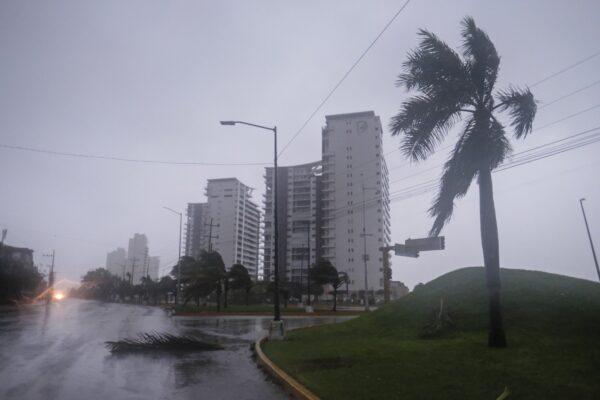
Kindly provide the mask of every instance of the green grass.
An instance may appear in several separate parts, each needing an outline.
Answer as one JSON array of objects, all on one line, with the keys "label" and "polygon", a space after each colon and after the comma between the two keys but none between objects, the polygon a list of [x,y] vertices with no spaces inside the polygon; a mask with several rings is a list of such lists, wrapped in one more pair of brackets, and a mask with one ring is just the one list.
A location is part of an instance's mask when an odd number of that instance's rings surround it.
[{"label": "green grass", "polygon": [[[275,362],[322,398],[331,399],[496,399],[507,386],[511,392],[509,399],[600,399],[600,285],[593,282],[542,272],[519,270],[502,270],[503,307],[509,347],[505,349],[491,349],[487,347],[487,300],[483,268],[465,268],[447,274],[432,281],[419,290],[372,313],[347,322],[289,332],[287,341],[265,343],[265,352]],[[436,339],[422,339],[420,333],[438,307],[442,297],[455,327]]]}]

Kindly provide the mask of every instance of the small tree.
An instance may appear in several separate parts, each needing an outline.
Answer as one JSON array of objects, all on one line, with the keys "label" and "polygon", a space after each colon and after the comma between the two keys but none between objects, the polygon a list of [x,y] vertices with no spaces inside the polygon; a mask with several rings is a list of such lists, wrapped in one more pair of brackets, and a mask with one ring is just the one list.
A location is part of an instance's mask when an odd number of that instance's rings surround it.
[{"label": "small tree", "polygon": [[[310,271],[310,276],[312,281],[315,285],[320,287],[331,284],[337,280],[338,274],[337,270],[330,261],[324,259],[320,259],[314,267]],[[337,289],[334,288],[335,293]]]},{"label": "small tree", "polygon": [[[249,293],[253,285],[252,280],[248,271],[242,264],[234,264],[231,268],[228,273],[228,287],[233,290],[245,290],[246,294],[245,299],[246,305],[248,305],[249,298]],[[227,299],[227,292],[225,296]]]},{"label": "small tree", "polygon": [[220,311],[221,307],[221,299],[223,288],[223,284],[227,276],[224,263],[220,254],[216,251],[202,251],[198,261],[199,273],[198,277],[200,282],[205,285],[211,290],[208,292],[216,292],[217,311]]},{"label": "small tree", "polygon": [[334,290],[334,298],[333,307],[332,309],[335,313],[337,310],[337,299],[338,289],[343,285],[347,283],[349,279],[348,274],[345,272],[338,272],[336,269],[336,275],[334,279],[332,280],[331,284]]}]

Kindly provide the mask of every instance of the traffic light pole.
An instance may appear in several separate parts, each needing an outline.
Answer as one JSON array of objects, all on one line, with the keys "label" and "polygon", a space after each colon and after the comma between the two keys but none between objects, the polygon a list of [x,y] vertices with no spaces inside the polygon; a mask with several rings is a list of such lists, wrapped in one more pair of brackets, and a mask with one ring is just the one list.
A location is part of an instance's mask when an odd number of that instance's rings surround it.
[{"label": "traffic light pole", "polygon": [[437,237],[432,237],[416,239],[407,239],[404,244],[397,244],[390,246],[380,247],[379,249],[382,253],[383,268],[384,280],[384,303],[388,303],[390,300],[390,284],[392,273],[389,262],[389,251],[393,250],[397,256],[401,256],[415,258],[419,258],[419,252],[424,251],[445,250],[445,239],[442,235]]},{"label": "traffic light pole", "polygon": [[391,273],[391,269],[389,265],[389,251],[394,249],[394,246],[387,246],[379,248],[382,251],[383,269],[384,278],[383,276],[384,289],[384,302],[385,304],[389,303],[390,299],[390,287]]}]

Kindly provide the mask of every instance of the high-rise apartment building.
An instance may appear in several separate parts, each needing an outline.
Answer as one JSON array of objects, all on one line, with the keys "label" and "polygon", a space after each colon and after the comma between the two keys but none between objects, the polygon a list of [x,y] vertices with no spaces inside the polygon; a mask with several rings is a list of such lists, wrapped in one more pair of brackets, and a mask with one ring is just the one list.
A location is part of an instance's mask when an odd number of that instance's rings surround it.
[{"label": "high-rise apartment building", "polygon": [[[390,221],[388,172],[382,149],[382,129],[379,117],[373,111],[327,116],[326,125],[322,131],[322,161],[278,168],[278,232],[280,280],[306,282],[307,255],[310,248],[310,266],[320,258],[328,259],[339,270],[349,274],[349,290],[357,292],[365,289],[365,271],[363,259],[366,238],[367,278],[369,291],[383,290],[383,270],[380,247],[390,244]],[[273,198],[273,168],[266,168],[265,181],[264,275],[266,279],[272,278],[274,253]],[[322,167],[320,176],[314,173],[318,166]],[[362,237],[364,220],[366,236]],[[365,211],[363,220],[363,193]]]},{"label": "high-rise apartment building", "polygon": [[[391,241],[388,172],[382,149],[382,128],[380,119],[373,111],[326,116],[326,125],[322,131],[322,161],[323,165],[321,210],[322,214],[321,235],[321,256],[331,261],[338,270],[347,272],[350,280],[349,287],[351,291],[362,291],[365,286],[365,270],[363,252],[366,254],[368,290],[378,291],[383,289],[383,278],[382,255],[378,248],[389,245]],[[364,250],[366,240],[366,252]]]},{"label": "high-rise apartment building", "polygon": [[[314,264],[318,256],[318,242],[317,227],[320,177],[316,174],[321,162],[313,162],[294,166],[278,167],[278,192],[279,258],[280,280],[299,282],[306,282],[308,266]],[[273,203],[273,167],[267,167],[265,176],[266,192],[264,196],[265,215],[264,220],[264,269],[263,274],[266,279],[271,279],[273,274],[274,246]]]},{"label": "high-rise apartment building", "polygon": [[142,277],[146,276],[146,272],[148,259],[148,241],[146,235],[137,233],[135,233],[133,237],[129,239],[128,254],[126,268],[126,274],[129,274],[131,282],[134,284],[140,283]]},{"label": "high-rise apartment building", "polygon": [[210,223],[210,219],[208,216],[208,203],[188,203],[187,210],[187,217],[185,241],[185,255],[192,257],[197,258],[202,250],[207,248],[208,230],[206,225]]},{"label": "high-rise apartment building", "polygon": [[207,203],[192,203],[188,204],[186,239],[186,255],[197,257],[201,250],[206,250],[210,247],[220,253],[227,269],[237,262],[245,267],[255,281],[258,275],[260,216],[259,208],[251,199],[253,189],[245,185],[235,178],[225,178],[223,179],[209,179],[205,191]]},{"label": "high-rise apartment building", "polygon": [[147,268],[146,272],[148,277],[154,281],[158,280],[160,267],[160,257],[158,256],[149,256],[147,262]]},{"label": "high-rise apartment building", "polygon": [[127,254],[125,249],[120,247],[115,250],[107,253],[106,262],[106,269],[112,274],[122,278],[124,277],[127,258]]}]

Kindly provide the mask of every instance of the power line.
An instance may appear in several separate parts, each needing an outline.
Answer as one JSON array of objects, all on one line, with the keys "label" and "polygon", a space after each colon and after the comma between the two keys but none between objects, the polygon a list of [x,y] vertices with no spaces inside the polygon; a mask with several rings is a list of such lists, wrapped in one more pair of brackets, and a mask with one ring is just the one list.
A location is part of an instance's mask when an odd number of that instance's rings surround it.
[{"label": "power line", "polygon": [[281,155],[303,130],[322,107],[329,99],[350,74],[389,27],[408,4],[411,0],[407,0],[388,22],[375,38],[352,65],[327,95],[319,104],[306,120],[287,143],[283,147],[279,153],[279,157]]},{"label": "power line", "polygon": [[530,87],[534,87],[551,79],[578,66],[600,55],[600,51],[599,51],[589,56],[554,73],[528,86]]},{"label": "power line", "polygon": [[590,111],[599,107],[600,107],[600,103],[595,105],[588,108],[567,116],[560,119],[544,125],[540,127],[535,128],[532,132],[541,130],[553,125],[575,117]]},{"label": "power line", "polygon": [[[540,145],[520,152],[513,155],[512,159],[492,172],[499,172],[546,158],[595,143],[600,142],[600,132],[593,132],[599,130],[600,126],[580,132],[567,137]],[[390,202],[411,198],[428,192],[439,187],[438,179],[432,179],[400,189],[389,194]],[[332,216],[336,219],[343,217],[348,210],[355,210],[362,206],[362,202],[361,204],[340,207],[332,211]],[[379,195],[366,201],[370,207],[374,206],[382,200],[382,196]],[[533,151],[543,149],[546,147],[558,144],[558,145],[533,154],[526,154]],[[570,141],[564,144],[560,142]]]},{"label": "power line", "polygon": [[[533,129],[532,132],[540,130],[580,115],[600,107],[600,103],[593,106],[549,123],[538,128]],[[592,87],[600,82],[600,79],[579,89],[561,96],[551,101],[540,108],[553,104],[580,92]],[[391,184],[399,182],[435,169],[443,165],[442,163],[435,166],[408,176],[393,180],[389,182]],[[369,160],[358,165],[352,169],[352,173],[358,168],[375,161],[379,161],[381,159],[377,156],[376,158]],[[411,162],[409,161],[388,169],[388,172],[394,170],[398,169],[411,164]],[[438,149],[441,151],[446,150],[454,146],[451,144]],[[394,149],[384,154],[384,156],[400,150],[401,149]],[[374,178],[378,175],[373,175],[363,178],[363,180]]]},{"label": "power line", "polygon": [[564,95],[558,98],[547,103],[543,103],[539,108],[538,106],[538,110],[542,109],[562,100],[576,94],[588,89],[600,83],[600,79],[592,83],[585,86],[574,91]]},{"label": "power line", "polygon": [[260,163],[256,162],[242,163],[223,163],[201,162],[172,161],[168,160],[160,160],[140,159],[126,158],[111,156],[65,152],[14,145],[4,144],[0,144],[1,148],[39,153],[54,155],[73,157],[77,158],[96,159],[136,163],[170,165],[186,165],[209,166],[245,166],[260,165],[258,166],[270,165],[270,163]]}]

